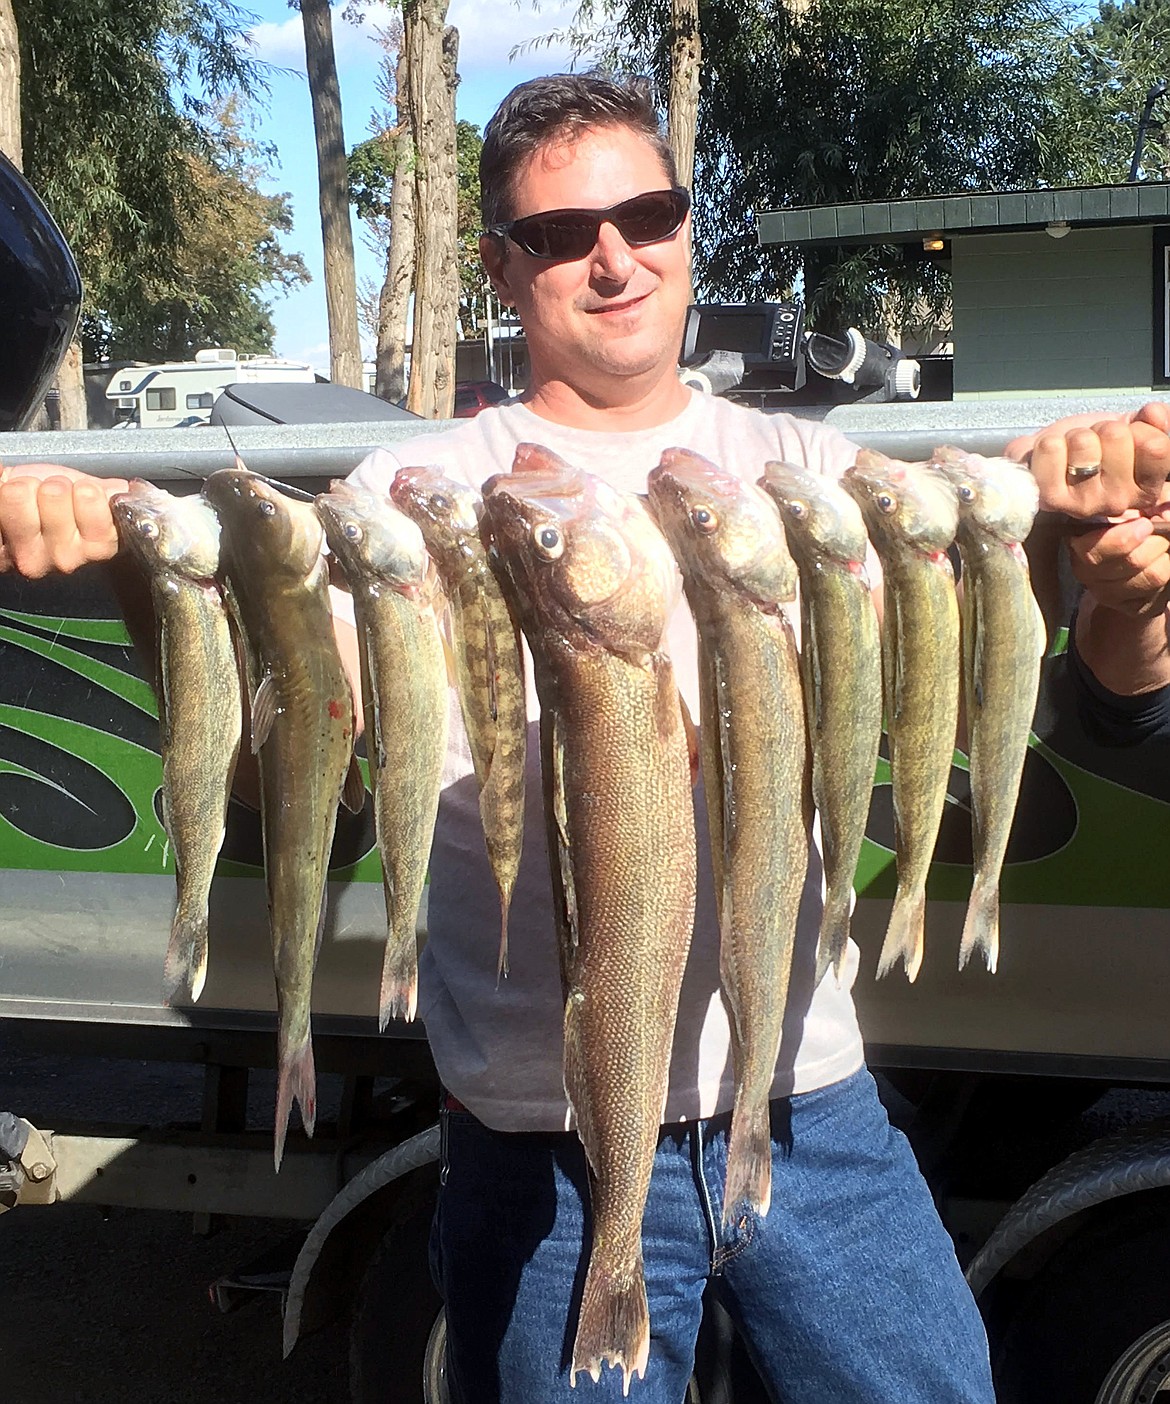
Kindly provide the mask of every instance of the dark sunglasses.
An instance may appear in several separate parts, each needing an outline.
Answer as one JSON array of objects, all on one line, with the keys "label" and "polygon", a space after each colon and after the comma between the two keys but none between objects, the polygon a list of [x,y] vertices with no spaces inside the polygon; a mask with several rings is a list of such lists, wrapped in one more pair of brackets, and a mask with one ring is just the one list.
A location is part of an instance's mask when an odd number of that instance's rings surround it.
[{"label": "dark sunglasses", "polygon": [[531,257],[550,262],[574,261],[586,257],[596,245],[602,223],[612,223],[630,247],[641,247],[668,239],[680,230],[690,207],[690,194],[680,186],[669,189],[644,193],[607,208],[595,209],[562,209],[538,213],[506,223],[489,226],[484,232],[497,237],[508,237]]}]

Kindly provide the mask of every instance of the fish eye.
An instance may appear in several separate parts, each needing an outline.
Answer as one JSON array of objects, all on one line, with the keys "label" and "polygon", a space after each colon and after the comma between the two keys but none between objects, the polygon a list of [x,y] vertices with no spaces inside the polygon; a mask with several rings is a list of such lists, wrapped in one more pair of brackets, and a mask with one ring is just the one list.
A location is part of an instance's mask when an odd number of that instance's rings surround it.
[{"label": "fish eye", "polygon": [[976,495],[974,488],[969,483],[961,483],[957,489],[957,493],[960,500],[965,503],[969,504],[975,501]]},{"label": "fish eye", "polygon": [[875,500],[879,510],[886,514],[893,513],[897,508],[897,499],[891,494],[887,492],[882,492],[877,494]]},{"label": "fish eye", "polygon": [[160,534],[160,530],[158,524],[153,519],[145,518],[139,521],[137,525],[137,530],[139,534],[148,540],[155,540],[159,538]]},{"label": "fish eye", "polygon": [[364,533],[361,527],[357,522],[351,521],[346,521],[343,527],[343,533],[346,538],[353,542],[360,542],[363,538]]},{"label": "fish eye", "polygon": [[808,511],[807,506],[802,502],[798,500],[792,500],[787,504],[788,510],[791,516],[798,520],[803,520]]},{"label": "fish eye", "polygon": [[564,542],[561,532],[554,526],[548,525],[534,527],[533,540],[537,552],[547,560],[556,560],[564,553]]},{"label": "fish eye", "polygon": [[708,505],[700,504],[693,508],[690,515],[693,525],[701,532],[705,534],[712,534],[718,529],[719,521],[717,514]]},{"label": "fish eye", "polygon": [[441,513],[449,511],[452,505],[450,500],[445,494],[439,493],[433,493],[430,499],[430,505],[433,510]]},{"label": "fish eye", "polygon": [[276,512],[276,504],[269,500],[262,498],[258,500],[258,509],[261,515],[268,517],[274,516]]}]

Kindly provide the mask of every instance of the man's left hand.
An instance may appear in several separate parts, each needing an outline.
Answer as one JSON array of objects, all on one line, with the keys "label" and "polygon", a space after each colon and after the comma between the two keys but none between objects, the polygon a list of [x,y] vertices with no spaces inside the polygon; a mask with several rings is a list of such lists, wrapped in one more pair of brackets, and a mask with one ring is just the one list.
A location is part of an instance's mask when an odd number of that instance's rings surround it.
[{"label": "man's left hand", "polygon": [[1007,456],[1028,463],[1040,488],[1040,508],[1079,517],[1119,517],[1134,508],[1143,515],[1151,515],[1170,500],[1166,479],[1170,472],[1170,404],[1154,401],[1130,415],[1103,416],[1088,414],[1068,417],[1035,434],[1013,440],[1006,448]]}]

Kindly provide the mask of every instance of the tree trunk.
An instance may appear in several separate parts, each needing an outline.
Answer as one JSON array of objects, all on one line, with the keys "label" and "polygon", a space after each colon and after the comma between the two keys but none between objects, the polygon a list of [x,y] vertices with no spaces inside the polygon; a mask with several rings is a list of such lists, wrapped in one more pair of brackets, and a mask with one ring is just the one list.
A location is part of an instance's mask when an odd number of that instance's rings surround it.
[{"label": "tree trunk", "polygon": [[444,26],[448,0],[414,0],[404,8],[405,40],[408,47],[408,99],[416,151],[414,316],[410,385],[407,408],[426,417],[449,418],[454,410],[455,344],[459,286],[457,255],[457,170],[455,98],[458,33],[453,27]]},{"label": "tree trunk", "polygon": [[329,0],[300,0],[305,39],[307,76],[312,103],[317,152],[331,374],[334,383],[363,389],[361,348],[358,328],[356,282],[340,94],[332,38]]},{"label": "tree trunk", "polygon": [[12,161],[18,169],[22,169],[22,151],[20,97],[20,61],[18,31],[12,0],[0,0],[0,151]]},{"label": "tree trunk", "polygon": [[668,116],[668,139],[677,165],[680,184],[689,188],[693,182],[694,159],[702,52],[699,18],[698,0],[671,0],[671,59]]},{"label": "tree trunk", "polygon": [[390,237],[385,278],[380,296],[377,341],[375,394],[395,404],[403,399],[406,387],[405,370],[405,351],[415,243],[415,158],[407,97],[409,85],[407,43],[403,36],[397,66],[396,85],[399,124],[395,140],[394,182],[390,210]]},{"label": "tree trunk", "polygon": [[670,88],[668,102],[668,139],[676,164],[680,184],[689,189],[693,184],[694,160],[702,51],[699,23],[698,0],[671,0]]},{"label": "tree trunk", "polygon": [[79,339],[75,338],[70,344],[58,373],[57,386],[59,393],[60,428],[64,431],[89,429],[84,383],[82,349]]}]

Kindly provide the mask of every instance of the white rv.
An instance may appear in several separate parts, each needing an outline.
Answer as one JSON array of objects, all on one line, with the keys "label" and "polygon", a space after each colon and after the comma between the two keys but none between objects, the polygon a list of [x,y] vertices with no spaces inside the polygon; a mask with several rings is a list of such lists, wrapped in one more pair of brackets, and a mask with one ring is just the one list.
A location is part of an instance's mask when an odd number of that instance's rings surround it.
[{"label": "white rv", "polygon": [[194,361],[124,367],[110,378],[105,396],[115,403],[116,428],[174,428],[206,424],[216,398],[226,386],[241,382],[314,382],[317,376],[310,364],[263,355],[239,355],[230,348],[213,348],[197,352]]}]

